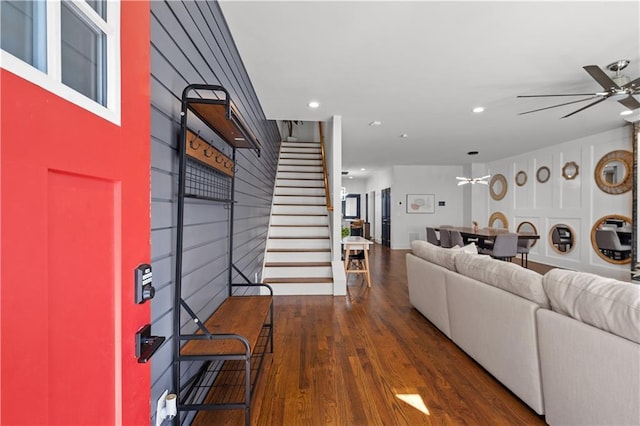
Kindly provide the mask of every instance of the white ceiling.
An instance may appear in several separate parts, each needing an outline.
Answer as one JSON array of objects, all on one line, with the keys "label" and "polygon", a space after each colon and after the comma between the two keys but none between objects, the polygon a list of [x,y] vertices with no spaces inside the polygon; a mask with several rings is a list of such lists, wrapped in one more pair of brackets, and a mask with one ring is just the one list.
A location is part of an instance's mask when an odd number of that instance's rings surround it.
[{"label": "white ceiling", "polygon": [[[640,1],[559,2],[470,2],[284,1],[220,1],[221,7],[267,118],[318,121],[337,114],[343,117],[343,168],[357,176],[383,166],[394,165],[483,163],[619,127],[626,123],[619,113],[626,108],[610,99],[564,120],[559,118],[589,102],[585,102],[520,116],[516,113],[569,101],[575,98],[515,99],[518,94],[588,93],[602,91],[599,85],[581,68],[585,65],[605,66],[621,58],[632,62],[624,71],[632,80],[640,76]],[[313,110],[306,106],[310,100],[320,101],[320,108]],[[473,114],[472,108],[484,105],[485,113]],[[374,119],[383,122],[378,128],[367,125]],[[481,152],[473,158],[465,154],[473,149]]]}]

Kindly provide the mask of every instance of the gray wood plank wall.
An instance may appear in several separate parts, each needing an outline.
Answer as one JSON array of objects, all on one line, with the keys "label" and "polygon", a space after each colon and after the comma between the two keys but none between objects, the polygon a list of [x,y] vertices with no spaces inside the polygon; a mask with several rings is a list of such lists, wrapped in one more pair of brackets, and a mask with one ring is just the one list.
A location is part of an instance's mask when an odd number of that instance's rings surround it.
[{"label": "gray wood plank wall", "polygon": [[[153,335],[167,336],[167,340],[152,360],[152,386],[151,413],[155,417],[155,402],[164,390],[177,391],[172,372],[174,311],[173,306],[176,241],[178,170],[177,150],[180,124],[180,98],[184,87],[193,83],[218,84],[226,88],[239,111],[261,143],[262,151],[261,158],[252,150],[237,150],[236,196],[233,257],[234,263],[249,279],[261,272],[276,170],[280,136],[275,122],[267,121],[236,48],[218,4],[214,2],[178,1],[151,1],[151,142],[152,262],[156,297],[151,301]],[[223,204],[187,199],[185,207],[183,278],[183,297],[202,319],[206,319],[227,295],[228,269],[229,210]],[[231,149],[205,127],[190,119],[190,127],[199,131],[220,150],[231,156]],[[181,321],[185,330],[189,329],[188,316],[183,310]]]}]

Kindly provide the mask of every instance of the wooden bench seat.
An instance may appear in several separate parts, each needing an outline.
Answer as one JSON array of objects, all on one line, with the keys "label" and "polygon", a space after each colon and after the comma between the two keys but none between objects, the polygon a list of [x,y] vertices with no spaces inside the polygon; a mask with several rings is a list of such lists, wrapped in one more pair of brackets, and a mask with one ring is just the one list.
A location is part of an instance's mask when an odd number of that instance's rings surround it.
[{"label": "wooden bench seat", "polygon": [[[204,323],[205,327],[212,335],[219,334],[233,334],[245,337],[250,344],[250,353],[253,353],[262,329],[271,310],[272,296],[232,296],[227,298],[213,314]],[[219,339],[189,340],[181,347],[180,356],[196,356],[219,355],[244,354],[246,350],[245,345],[238,339],[228,338],[230,339]],[[200,329],[195,335],[203,335]]]}]

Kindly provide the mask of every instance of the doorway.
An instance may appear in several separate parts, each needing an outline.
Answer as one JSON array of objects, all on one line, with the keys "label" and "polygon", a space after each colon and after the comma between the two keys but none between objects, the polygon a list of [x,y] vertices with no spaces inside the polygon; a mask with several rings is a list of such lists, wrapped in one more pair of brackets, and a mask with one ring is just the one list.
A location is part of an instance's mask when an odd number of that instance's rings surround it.
[{"label": "doorway", "polygon": [[385,246],[390,248],[390,238],[391,220],[391,216],[390,211],[391,207],[390,188],[386,188],[381,191],[382,208],[381,209],[381,219],[382,225],[381,229],[382,233],[382,244]]}]

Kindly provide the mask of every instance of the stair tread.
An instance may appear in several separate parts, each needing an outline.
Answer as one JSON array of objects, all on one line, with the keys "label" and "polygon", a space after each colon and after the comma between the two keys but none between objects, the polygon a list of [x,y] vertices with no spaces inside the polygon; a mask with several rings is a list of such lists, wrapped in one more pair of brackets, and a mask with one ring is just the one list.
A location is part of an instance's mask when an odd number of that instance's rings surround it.
[{"label": "stair tread", "polygon": [[276,240],[285,239],[313,239],[311,240],[318,239],[329,239],[329,237],[327,236],[270,236],[269,239],[278,239]]},{"label": "stair tread", "polygon": [[328,225],[326,224],[273,224],[270,226],[275,227],[291,227],[298,228],[317,227],[328,227]]},{"label": "stair tread", "polygon": [[286,278],[267,278],[263,279],[263,283],[267,284],[290,283],[333,283],[333,277],[304,277],[296,278],[288,277]]},{"label": "stair tread", "polygon": [[273,213],[272,216],[326,216],[326,214],[321,214],[301,213]]},{"label": "stair tread", "polygon": [[266,252],[280,253],[284,253],[288,252],[295,253],[304,253],[325,252],[330,252],[331,250],[327,248],[282,248],[284,249],[276,248],[271,248],[266,250],[268,251]]},{"label": "stair tread", "polygon": [[264,267],[331,267],[331,262],[266,262]]}]

